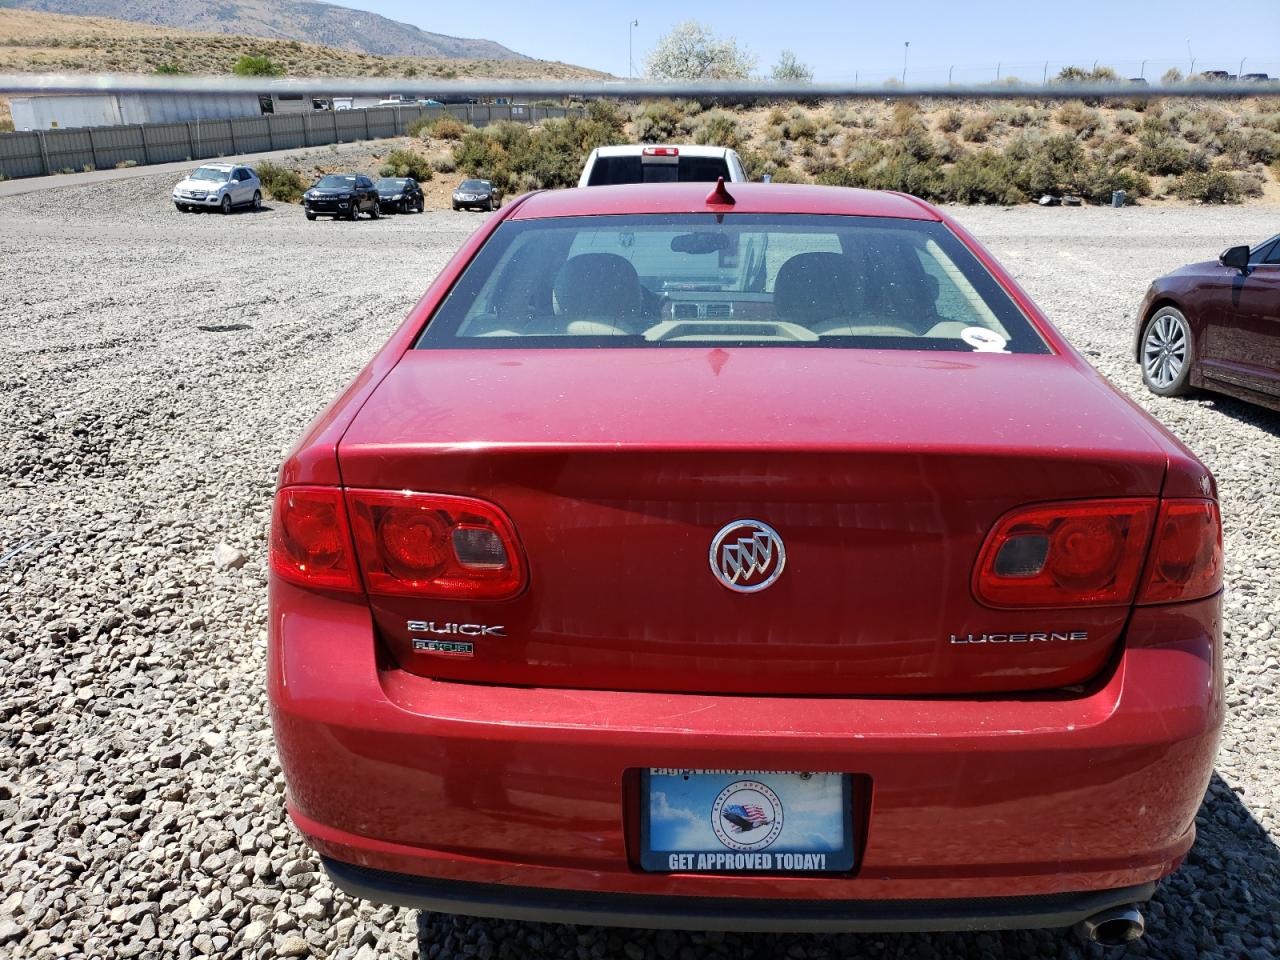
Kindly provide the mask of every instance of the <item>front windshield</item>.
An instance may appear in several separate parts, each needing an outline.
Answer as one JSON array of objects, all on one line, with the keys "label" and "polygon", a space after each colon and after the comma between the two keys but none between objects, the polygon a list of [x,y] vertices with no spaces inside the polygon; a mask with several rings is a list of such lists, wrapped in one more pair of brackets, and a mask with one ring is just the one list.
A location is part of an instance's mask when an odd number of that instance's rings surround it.
[{"label": "front windshield", "polygon": [[230,176],[230,170],[208,167],[202,167],[195,170],[191,175],[190,179],[203,181],[224,182],[228,180]]},{"label": "front windshield", "polygon": [[348,175],[328,175],[320,179],[316,185],[316,188],[329,189],[353,188],[356,182],[356,177]]},{"label": "front windshield", "polygon": [[1250,254],[1250,263],[1280,264],[1280,234],[1269,238],[1251,247]]},{"label": "front windshield", "polygon": [[682,214],[672,215],[587,216],[504,222],[477,254],[423,333],[420,347],[612,347],[711,344],[850,347],[1044,354],[1049,350],[1028,319],[967,247],[943,223],[895,218],[822,215],[738,214]]},{"label": "front windshield", "polygon": [[386,189],[398,189],[407,186],[408,182],[406,179],[394,178],[380,178],[376,184],[377,188],[381,190]]},{"label": "front windshield", "polygon": [[481,190],[488,189],[490,185],[488,181],[478,180],[466,180],[461,184],[459,189],[466,190]]}]

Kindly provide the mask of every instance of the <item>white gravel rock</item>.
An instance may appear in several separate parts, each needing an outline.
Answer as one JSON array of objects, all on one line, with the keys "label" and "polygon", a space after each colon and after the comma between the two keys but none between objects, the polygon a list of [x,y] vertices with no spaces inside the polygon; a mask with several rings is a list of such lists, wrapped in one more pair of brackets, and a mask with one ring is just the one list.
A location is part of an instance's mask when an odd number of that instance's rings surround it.
[{"label": "white gravel rock", "polygon": [[220,570],[234,570],[243,567],[248,561],[248,557],[240,550],[229,545],[221,543],[214,548],[213,555],[213,562],[215,567]]},{"label": "white gravel rock", "polygon": [[[374,907],[335,892],[288,821],[264,698],[266,534],[276,467],[299,432],[375,351],[481,217],[449,211],[352,223],[306,222],[295,206],[227,216],[177,215],[169,201],[170,177],[143,178],[0,199],[0,423],[0,849],[0,958],[30,958],[383,957],[429,958],[701,957],[1076,957],[1101,955],[1058,932],[857,937],[771,936],[635,931],[482,921]],[[1276,232],[1271,209],[1028,208],[957,211],[1098,368],[1187,442],[1218,475],[1226,525],[1228,599],[1225,612],[1228,718],[1216,776],[1199,817],[1199,841],[1183,867],[1148,908],[1148,937],[1130,953],[1167,958],[1280,956],[1280,701],[1276,696],[1280,626],[1280,416],[1210,395],[1176,402],[1148,395],[1129,356],[1133,310],[1149,280],[1173,267]],[[219,563],[219,544],[240,555]]]}]

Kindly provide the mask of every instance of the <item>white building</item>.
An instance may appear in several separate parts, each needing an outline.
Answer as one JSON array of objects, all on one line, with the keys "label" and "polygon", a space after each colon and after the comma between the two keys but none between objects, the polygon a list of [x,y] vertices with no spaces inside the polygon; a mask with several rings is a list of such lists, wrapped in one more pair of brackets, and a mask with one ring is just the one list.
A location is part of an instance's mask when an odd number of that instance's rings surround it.
[{"label": "white building", "polygon": [[15,130],[32,130],[222,119],[260,115],[263,111],[258,96],[251,94],[182,93],[145,94],[137,93],[105,93],[101,94],[53,94],[10,98],[10,106]]}]

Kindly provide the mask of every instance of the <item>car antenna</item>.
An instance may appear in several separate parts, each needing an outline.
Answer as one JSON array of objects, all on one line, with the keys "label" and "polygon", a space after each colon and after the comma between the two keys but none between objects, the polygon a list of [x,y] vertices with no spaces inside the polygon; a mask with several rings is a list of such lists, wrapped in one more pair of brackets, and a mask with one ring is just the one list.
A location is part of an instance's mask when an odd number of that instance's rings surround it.
[{"label": "car antenna", "polygon": [[707,195],[705,202],[709,205],[734,205],[737,201],[727,190],[723,176],[717,178],[716,187]]}]

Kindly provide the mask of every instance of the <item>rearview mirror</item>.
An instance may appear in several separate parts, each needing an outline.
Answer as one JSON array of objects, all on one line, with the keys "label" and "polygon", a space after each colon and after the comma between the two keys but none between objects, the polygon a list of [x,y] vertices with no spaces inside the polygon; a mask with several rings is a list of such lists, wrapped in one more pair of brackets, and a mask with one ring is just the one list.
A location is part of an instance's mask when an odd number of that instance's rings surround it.
[{"label": "rearview mirror", "polygon": [[1250,254],[1250,248],[1246,245],[1238,245],[1227,249],[1219,256],[1219,264],[1237,269],[1247,274]]},{"label": "rearview mirror", "polygon": [[726,250],[729,245],[729,237],[722,233],[705,231],[676,235],[670,242],[670,249],[674,252],[694,254],[707,254]]}]

